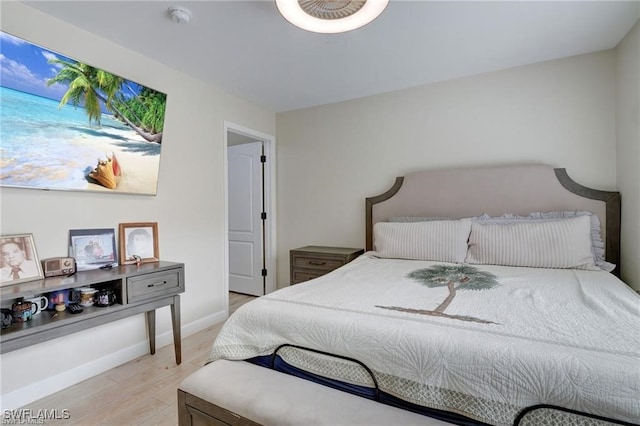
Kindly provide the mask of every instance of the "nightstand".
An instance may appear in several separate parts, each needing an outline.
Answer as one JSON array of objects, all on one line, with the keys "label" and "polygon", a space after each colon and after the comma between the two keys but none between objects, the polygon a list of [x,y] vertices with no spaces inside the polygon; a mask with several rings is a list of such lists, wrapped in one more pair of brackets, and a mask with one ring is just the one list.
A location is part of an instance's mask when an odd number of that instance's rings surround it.
[{"label": "nightstand", "polygon": [[324,275],[351,261],[360,255],[364,253],[364,249],[354,248],[335,247],[313,246],[307,246],[305,247],[297,248],[290,251],[290,274],[291,284],[295,284],[306,281]]}]

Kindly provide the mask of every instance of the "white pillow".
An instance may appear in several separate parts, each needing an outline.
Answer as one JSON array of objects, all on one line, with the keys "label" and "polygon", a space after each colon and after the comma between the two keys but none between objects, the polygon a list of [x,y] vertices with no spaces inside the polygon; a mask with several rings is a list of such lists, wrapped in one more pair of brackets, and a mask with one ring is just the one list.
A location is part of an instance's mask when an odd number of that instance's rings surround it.
[{"label": "white pillow", "polygon": [[471,219],[484,224],[501,224],[517,222],[569,218],[586,215],[590,217],[591,233],[590,231],[592,245],[591,249],[594,260],[594,264],[598,267],[608,272],[613,271],[617,266],[606,261],[604,257],[605,251],[605,244],[602,239],[599,219],[597,215],[589,211],[574,210],[570,211],[544,212],[535,212],[531,213],[527,216],[520,216],[508,213],[498,217],[492,217],[486,214],[476,218]]},{"label": "white pillow", "polygon": [[502,224],[483,224],[477,221],[472,224],[469,240],[469,248],[465,262],[472,264],[485,264],[528,267],[553,268],[564,268],[598,270],[595,265],[591,249],[590,220],[589,216],[579,216],[572,218],[542,221]]},{"label": "white pillow", "polygon": [[424,222],[399,223],[379,222],[375,224],[373,230],[375,251],[374,255],[385,258],[396,258],[418,260],[426,260],[457,263],[462,263],[466,257],[468,239],[471,228],[471,219],[462,219],[460,220],[440,220]]}]

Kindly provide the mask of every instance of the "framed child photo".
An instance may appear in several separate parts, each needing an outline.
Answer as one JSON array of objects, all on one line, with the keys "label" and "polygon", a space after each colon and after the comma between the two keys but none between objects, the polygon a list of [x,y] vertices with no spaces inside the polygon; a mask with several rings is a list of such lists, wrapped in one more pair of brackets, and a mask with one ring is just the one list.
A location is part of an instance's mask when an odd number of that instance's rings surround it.
[{"label": "framed child photo", "polygon": [[17,235],[6,235],[0,237],[0,286],[15,284],[23,282],[36,280],[44,278],[42,267],[37,255],[34,240],[32,234],[21,234]]},{"label": "framed child photo", "polygon": [[159,261],[158,227],[156,222],[150,222],[146,223],[120,223],[119,225],[120,264],[124,265],[129,264],[155,262]]},{"label": "framed child photo", "polygon": [[112,265],[117,262],[117,254],[115,238],[115,232],[113,228],[105,229],[91,229],[69,230],[69,256],[74,257],[76,261],[76,266],[78,271],[96,269],[108,265]]}]

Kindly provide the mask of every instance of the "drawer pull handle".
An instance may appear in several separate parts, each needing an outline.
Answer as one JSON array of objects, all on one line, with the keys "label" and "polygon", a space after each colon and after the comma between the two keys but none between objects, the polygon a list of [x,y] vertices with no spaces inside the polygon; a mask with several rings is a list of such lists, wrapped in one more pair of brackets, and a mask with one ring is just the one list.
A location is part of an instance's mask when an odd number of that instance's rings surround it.
[{"label": "drawer pull handle", "polygon": [[326,262],[322,261],[310,261],[312,260],[308,261],[309,264],[314,265],[321,266],[326,264]]},{"label": "drawer pull handle", "polygon": [[[155,286],[157,284],[148,284],[147,287],[150,288]],[[159,285],[167,284],[167,281],[163,281],[162,283],[159,283]]]}]

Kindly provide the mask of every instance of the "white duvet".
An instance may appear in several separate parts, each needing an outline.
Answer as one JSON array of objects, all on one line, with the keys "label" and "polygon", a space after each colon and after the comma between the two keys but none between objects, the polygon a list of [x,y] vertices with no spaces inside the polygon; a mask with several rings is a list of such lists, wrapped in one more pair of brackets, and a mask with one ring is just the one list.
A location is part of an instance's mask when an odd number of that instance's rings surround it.
[{"label": "white duvet", "polygon": [[[633,423],[640,423],[640,296],[608,272],[473,265],[479,272],[468,271],[464,274],[427,274],[431,287],[422,279],[406,277],[409,273],[439,265],[449,268],[457,265],[438,262],[381,259],[365,254],[352,262],[322,277],[281,290],[248,303],[229,318],[212,347],[210,359],[244,359],[272,353],[277,346],[288,343],[357,359],[373,370],[381,390],[416,404],[455,412],[491,424],[510,425],[521,409],[537,404],[550,404]],[[446,284],[457,279],[457,285]],[[358,381],[346,376],[345,381]]]}]

